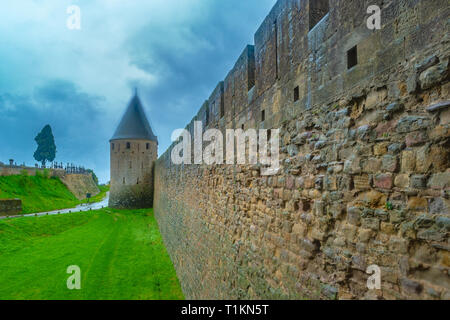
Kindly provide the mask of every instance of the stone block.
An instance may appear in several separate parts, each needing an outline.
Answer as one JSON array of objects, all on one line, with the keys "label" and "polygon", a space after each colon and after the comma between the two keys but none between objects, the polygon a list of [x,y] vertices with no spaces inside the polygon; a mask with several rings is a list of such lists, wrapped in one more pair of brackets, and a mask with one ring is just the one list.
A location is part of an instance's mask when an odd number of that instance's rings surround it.
[{"label": "stone block", "polygon": [[384,173],[386,174],[379,174],[375,175],[374,180],[374,186],[378,188],[385,189],[392,189],[393,185],[393,178],[392,174],[388,173]]},{"label": "stone block", "polygon": [[431,228],[430,229],[420,230],[417,233],[417,238],[422,240],[431,241],[435,241],[439,242],[443,241],[446,237],[448,232],[440,230]]},{"label": "stone block", "polygon": [[381,232],[386,233],[384,234],[392,235],[396,234],[396,228],[394,224],[386,222],[381,222],[381,226],[380,228]]},{"label": "stone block", "polygon": [[393,114],[401,112],[404,110],[404,106],[403,104],[398,102],[395,102],[390,104],[386,107],[386,111],[390,114]]},{"label": "stone block", "polygon": [[395,155],[402,151],[404,149],[405,145],[404,143],[393,143],[388,146],[388,152]]},{"label": "stone block", "polygon": [[370,158],[363,162],[363,172],[368,173],[376,173],[380,171],[382,166],[382,159],[376,158]]},{"label": "stone block", "polygon": [[408,188],[410,184],[410,179],[408,174],[400,174],[395,177],[394,184],[396,187],[404,189],[404,188]]},{"label": "stone block", "polygon": [[[439,116],[440,121],[440,125],[442,126],[446,126],[446,125],[450,124],[450,107],[445,110],[442,110],[442,111]],[[448,136],[447,134],[443,134],[440,136]],[[448,127],[447,128],[448,130]]]},{"label": "stone block", "polygon": [[286,179],[286,188],[291,190],[294,189],[295,181],[295,180],[293,176],[288,176]]},{"label": "stone block", "polygon": [[359,229],[358,234],[358,241],[363,242],[361,243],[366,243],[371,239],[373,235],[373,231],[370,229]]},{"label": "stone block", "polygon": [[377,218],[363,218],[362,221],[362,227],[366,229],[370,229],[376,231],[380,230],[380,220]]},{"label": "stone block", "polygon": [[420,131],[418,132],[412,132],[407,135],[405,141],[406,146],[408,147],[412,147],[416,146],[421,145],[427,141],[428,141],[428,138],[425,132]]},{"label": "stone block", "polygon": [[445,173],[441,173],[433,174],[429,180],[428,185],[429,188],[435,189],[439,189],[450,188],[450,172],[443,172]]},{"label": "stone block", "polygon": [[389,249],[393,252],[397,254],[407,254],[408,252],[408,241],[404,239],[396,237],[391,237],[389,241]]},{"label": "stone block", "polygon": [[353,179],[355,189],[360,190],[366,190],[370,189],[370,179],[369,175],[365,174],[364,175],[358,176],[354,176]]},{"label": "stone block", "polygon": [[388,151],[388,149],[389,143],[385,142],[381,143],[379,143],[374,145],[374,155],[376,156],[380,156],[385,155]]},{"label": "stone block", "polygon": [[362,223],[360,223],[361,219],[361,209],[358,207],[349,207],[347,210],[347,219],[348,223],[357,226],[358,226]]},{"label": "stone block", "polygon": [[359,158],[355,156],[351,156],[350,159],[346,160],[344,164],[344,173],[351,174],[357,174],[361,173],[361,167],[360,162],[361,162],[360,158]]},{"label": "stone block", "polygon": [[412,197],[408,200],[408,204],[407,208],[411,210],[426,210],[428,206],[427,200],[426,198],[418,197]]},{"label": "stone block", "polygon": [[445,146],[437,145],[425,145],[425,146],[418,148],[416,154],[416,169],[417,173],[427,173],[432,167],[436,171],[444,171],[448,168],[450,161],[450,148]]},{"label": "stone block", "polygon": [[411,187],[417,189],[421,189],[426,188],[426,184],[427,178],[425,175],[412,175],[411,178]]},{"label": "stone block", "polygon": [[419,116],[405,116],[398,121],[396,131],[399,133],[408,133],[414,131],[423,129],[427,129],[430,125],[430,121],[428,118]]},{"label": "stone block", "polygon": [[437,214],[437,215],[441,214],[446,215],[450,215],[450,201],[449,199],[441,198],[434,198],[429,201],[429,213],[432,214]]},{"label": "stone block", "polygon": [[444,61],[444,62],[429,68],[420,74],[419,79],[420,84],[423,91],[424,90],[429,89],[440,83],[447,75],[448,69],[448,60]]},{"label": "stone block", "polygon": [[416,164],[415,152],[412,150],[406,150],[402,152],[401,165],[401,172],[406,173],[410,173],[414,172]]},{"label": "stone block", "polygon": [[22,201],[19,199],[0,199],[0,216],[9,216],[16,215],[22,212]]},{"label": "stone block", "polygon": [[394,211],[390,211],[390,222],[394,224],[398,224],[403,222],[406,218],[405,213],[403,210],[392,210]]},{"label": "stone block", "polygon": [[397,156],[389,155],[385,155],[382,159],[382,165],[381,170],[384,171],[392,172],[396,172],[398,168],[398,160]]},{"label": "stone block", "polygon": [[389,219],[389,213],[385,210],[381,209],[377,209],[376,211],[375,209],[375,217],[376,217],[382,221],[388,221]]},{"label": "stone block", "polygon": [[416,295],[421,293],[423,289],[423,287],[419,282],[415,281],[405,278],[404,278],[400,280],[400,287],[406,294],[413,295],[417,294]]}]

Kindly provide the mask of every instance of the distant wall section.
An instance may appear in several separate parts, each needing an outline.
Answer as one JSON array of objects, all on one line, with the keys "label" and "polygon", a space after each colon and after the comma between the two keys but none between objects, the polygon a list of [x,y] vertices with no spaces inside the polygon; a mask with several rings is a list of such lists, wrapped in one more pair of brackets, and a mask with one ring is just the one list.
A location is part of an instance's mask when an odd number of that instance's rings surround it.
[{"label": "distant wall section", "polygon": [[25,170],[28,175],[36,175],[36,172],[44,173],[44,170],[48,170],[49,176],[55,176],[60,178],[60,179],[73,194],[80,200],[86,199],[87,192],[93,196],[97,195],[100,191],[98,187],[95,183],[90,173],[86,174],[68,174],[65,170],[61,169],[52,169],[54,168],[45,169],[32,167],[20,166],[15,166],[1,165],[0,163],[0,176],[21,175]]}]

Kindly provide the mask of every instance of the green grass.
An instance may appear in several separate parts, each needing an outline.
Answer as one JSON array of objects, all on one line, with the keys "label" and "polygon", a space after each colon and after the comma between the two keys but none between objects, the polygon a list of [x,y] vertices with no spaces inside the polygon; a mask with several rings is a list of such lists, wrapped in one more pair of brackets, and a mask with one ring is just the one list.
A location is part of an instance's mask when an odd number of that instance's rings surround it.
[{"label": "green grass", "polygon": [[40,175],[35,176],[19,175],[15,175],[11,176],[0,176],[0,199],[11,199],[18,198],[22,200],[23,213],[30,213],[50,211],[55,210],[74,207],[81,203],[80,202],[57,177],[50,178]]},{"label": "green grass", "polygon": [[[107,209],[97,211],[50,216],[9,219],[0,221],[0,299],[61,299],[65,300],[78,299],[183,299],[183,295],[171,261],[163,244],[152,209],[131,211]],[[69,265],[78,265],[81,270],[81,290],[68,290],[66,283],[69,276],[66,272]]]},{"label": "green grass", "polygon": [[106,196],[106,193],[110,190],[110,186],[108,185],[99,185],[100,193],[97,195],[89,199],[90,200],[86,199],[82,200],[81,203],[90,203],[99,202],[103,200]]},{"label": "green grass", "polygon": [[[0,199],[12,199],[17,198],[22,200],[22,214],[44,212],[75,207],[82,203],[87,203],[87,200],[78,200],[57,177],[53,177],[49,178],[42,175],[33,176],[23,175],[14,175],[10,176],[0,176]],[[110,187],[103,185],[99,187],[100,193],[90,199],[89,203],[98,202],[104,199]]]}]

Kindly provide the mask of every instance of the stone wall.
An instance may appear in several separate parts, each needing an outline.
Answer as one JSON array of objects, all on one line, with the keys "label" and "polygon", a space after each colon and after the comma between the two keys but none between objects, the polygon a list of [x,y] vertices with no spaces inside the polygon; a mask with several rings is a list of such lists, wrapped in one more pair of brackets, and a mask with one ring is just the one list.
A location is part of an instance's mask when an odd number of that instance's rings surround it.
[{"label": "stone wall", "polygon": [[64,175],[65,171],[62,169],[55,169],[51,168],[45,169],[32,167],[22,166],[11,166],[0,163],[0,176],[20,175],[24,170],[27,171],[28,176],[29,175],[36,175],[37,170],[38,171],[43,174],[44,170],[48,171],[50,176],[56,176],[60,177]]},{"label": "stone wall", "polygon": [[22,201],[19,199],[0,199],[0,216],[9,216],[18,214],[22,212]]},{"label": "stone wall", "polygon": [[[233,68],[187,127],[192,133],[194,120],[201,121],[210,128],[281,128],[281,170],[277,176],[261,176],[261,166],[218,165],[173,165],[170,158],[172,147],[155,162],[155,214],[186,297],[196,299],[264,299],[277,298],[370,299],[374,298],[393,299],[417,298],[426,299],[450,299],[450,241],[450,195],[449,20],[450,6],[439,0],[347,0],[331,1],[328,13],[324,13],[323,3],[312,6],[313,0],[279,0],[255,34],[255,45],[247,47]],[[367,7],[374,4],[382,7],[382,30],[370,30],[366,27]],[[381,268],[381,290],[368,290],[366,268],[373,263]],[[352,66],[347,58],[356,45],[357,64]],[[223,101],[223,112],[212,112],[218,101]]]},{"label": "stone wall", "polygon": [[95,183],[93,179],[91,174],[65,174],[59,177],[65,186],[74,194],[77,199],[82,200],[86,199],[87,193],[90,193],[92,197],[100,193],[100,191],[98,187]]}]

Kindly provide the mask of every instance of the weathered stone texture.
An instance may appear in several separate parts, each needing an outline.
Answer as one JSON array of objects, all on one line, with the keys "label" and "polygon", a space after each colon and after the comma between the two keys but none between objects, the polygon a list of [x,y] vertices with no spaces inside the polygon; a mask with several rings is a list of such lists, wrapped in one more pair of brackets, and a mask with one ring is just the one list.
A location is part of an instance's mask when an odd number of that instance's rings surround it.
[{"label": "weathered stone texture", "polygon": [[86,199],[87,193],[91,194],[92,196],[98,195],[100,191],[98,187],[95,183],[93,179],[91,174],[85,175],[87,174],[65,174],[60,177],[61,180],[74,195],[80,200]]},{"label": "weathered stone texture", "polygon": [[[154,180],[153,178],[154,162],[157,156],[157,141],[129,139],[127,140],[115,140],[110,143],[110,158],[111,174],[109,206],[116,208],[151,208],[153,205]],[[129,148],[126,147],[129,143]]]},{"label": "weathered stone texture", "polygon": [[22,201],[19,199],[0,199],[0,216],[9,216],[18,214],[22,212]]},{"label": "weathered stone texture", "polygon": [[[258,166],[220,165],[172,165],[170,158],[171,148],[157,160],[155,170],[155,213],[165,242],[187,298],[201,299],[222,298],[228,299],[313,298],[337,299],[406,298],[445,299],[450,296],[449,263],[449,202],[450,188],[448,103],[440,103],[448,100],[449,8],[441,1],[410,0],[392,1],[331,1],[328,13],[318,22],[323,13],[310,11],[310,1],[279,0],[255,35],[255,46],[247,48],[224,82],[222,91],[220,84],[195,119],[204,119],[205,110],[223,99],[224,117],[215,111],[208,127],[229,128],[281,128],[281,171],[275,176],[262,176]],[[382,6],[383,28],[378,31],[367,30],[366,9],[371,3]],[[366,268],[373,263],[382,269],[382,290],[368,291]],[[357,45],[358,65],[347,69],[347,51]],[[426,111],[428,107],[439,103],[440,107]],[[310,30],[310,20],[317,24]],[[192,121],[187,128],[192,131]]]}]

